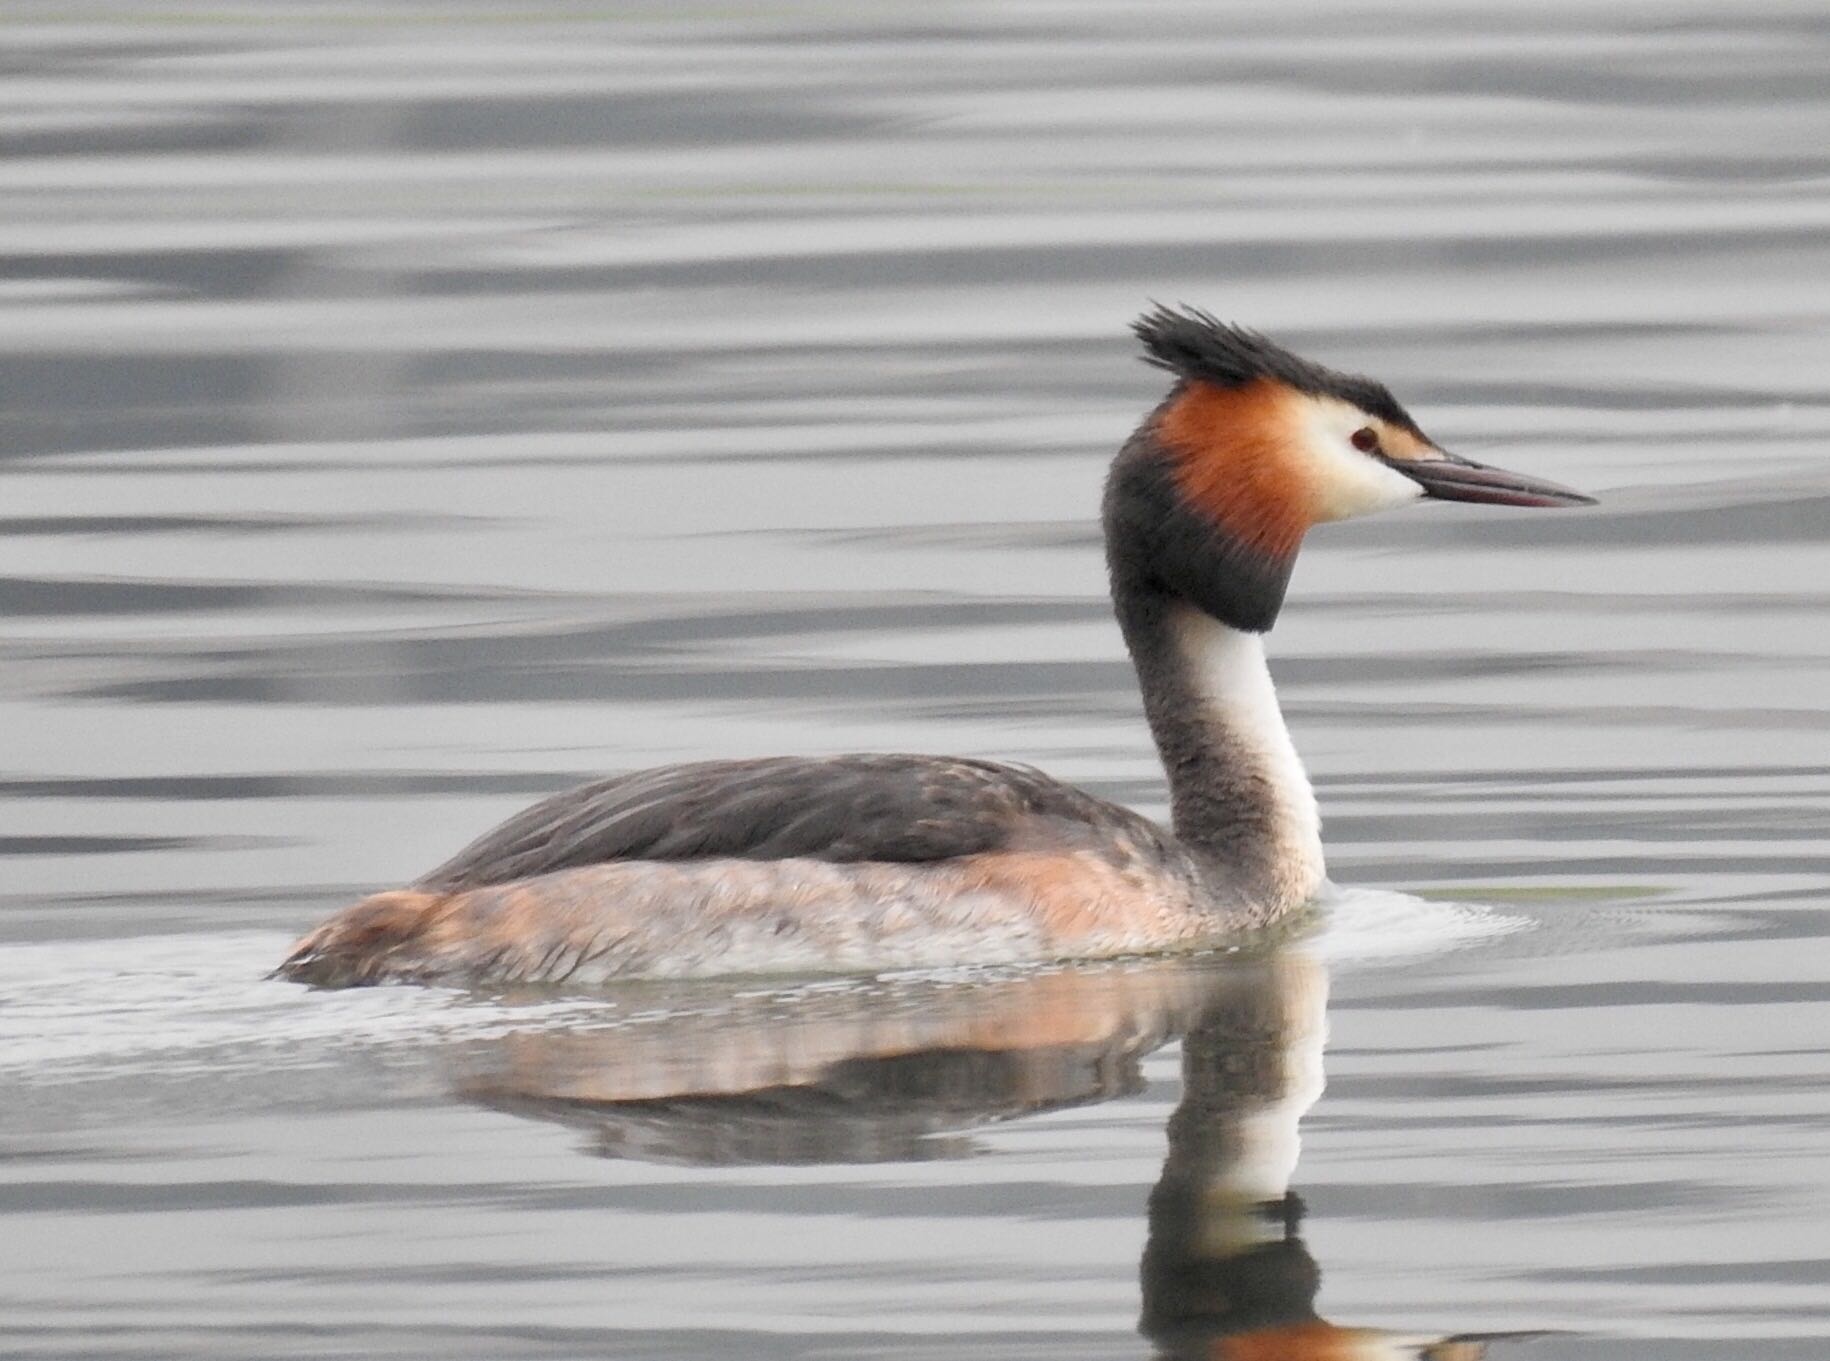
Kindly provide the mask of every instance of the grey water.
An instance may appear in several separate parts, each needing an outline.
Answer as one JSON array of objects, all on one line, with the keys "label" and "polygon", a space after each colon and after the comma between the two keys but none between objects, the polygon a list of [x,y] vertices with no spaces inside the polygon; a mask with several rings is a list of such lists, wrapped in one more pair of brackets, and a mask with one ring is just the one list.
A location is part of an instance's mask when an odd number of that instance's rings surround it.
[{"label": "grey water", "polygon": [[[69,4],[9,6],[0,50],[0,1352],[31,1357],[1272,1357],[1524,1361],[1817,1358],[1830,1346],[1830,594],[1830,30],[1815,3],[973,4]],[[523,803],[592,774],[707,756],[909,748],[1027,761],[1160,816],[1165,795],[1106,603],[1094,515],[1105,460],[1162,388],[1125,333],[1150,299],[1199,304],[1389,383],[1444,445],[1596,493],[1598,509],[1561,515],[1430,505],[1313,534],[1270,651],[1291,726],[1320,792],[1338,901],[1276,942],[1195,961],[494,996],[408,987],[319,994],[263,977],[294,935],[359,893],[408,880]]]}]

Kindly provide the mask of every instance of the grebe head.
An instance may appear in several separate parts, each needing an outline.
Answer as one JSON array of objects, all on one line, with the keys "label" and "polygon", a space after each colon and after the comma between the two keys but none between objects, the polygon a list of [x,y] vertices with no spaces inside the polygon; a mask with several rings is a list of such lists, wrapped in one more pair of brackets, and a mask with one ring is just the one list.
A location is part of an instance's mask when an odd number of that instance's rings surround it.
[{"label": "grebe head", "polygon": [[1593,499],[1558,485],[1450,455],[1428,437],[1383,384],[1304,360],[1258,333],[1220,322],[1201,310],[1158,307],[1133,324],[1149,363],[1175,374],[1176,386],[1121,452],[1108,487],[1105,520],[1115,583],[1183,596],[1234,628],[1264,632],[1275,619],[1297,550],[1312,525],[1382,511],[1425,498],[1533,507],[1589,505]]}]

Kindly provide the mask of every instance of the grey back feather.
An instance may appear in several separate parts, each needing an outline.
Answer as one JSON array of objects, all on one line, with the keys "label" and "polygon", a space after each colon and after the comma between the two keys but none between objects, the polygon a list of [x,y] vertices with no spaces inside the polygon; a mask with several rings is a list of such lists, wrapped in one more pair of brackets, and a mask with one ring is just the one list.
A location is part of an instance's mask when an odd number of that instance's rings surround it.
[{"label": "grey back feather", "polygon": [[419,887],[450,892],[586,865],[622,860],[765,859],[808,858],[834,862],[928,862],[1008,848],[1047,829],[1069,843],[1107,837],[1160,846],[1162,833],[1145,818],[1025,767],[959,758],[871,754],[818,758],[779,758],[691,763],[637,771],[561,792],[521,812],[424,877]]}]

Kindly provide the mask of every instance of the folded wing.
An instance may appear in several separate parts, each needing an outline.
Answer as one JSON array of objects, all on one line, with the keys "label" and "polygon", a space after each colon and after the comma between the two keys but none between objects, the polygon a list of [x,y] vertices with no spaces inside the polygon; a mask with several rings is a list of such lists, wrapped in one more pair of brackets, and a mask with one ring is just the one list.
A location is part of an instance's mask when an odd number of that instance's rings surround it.
[{"label": "folded wing", "polygon": [[815,758],[775,758],[683,764],[629,773],[565,791],[530,807],[475,842],[421,880],[418,887],[446,892],[497,884],[563,869],[623,860],[679,861],[710,858],[775,859],[803,858],[835,862],[930,862],[1048,841],[1068,844],[1117,840],[1133,847],[1158,843],[1161,835],[1149,820],[1024,767],[957,758],[876,754]]}]

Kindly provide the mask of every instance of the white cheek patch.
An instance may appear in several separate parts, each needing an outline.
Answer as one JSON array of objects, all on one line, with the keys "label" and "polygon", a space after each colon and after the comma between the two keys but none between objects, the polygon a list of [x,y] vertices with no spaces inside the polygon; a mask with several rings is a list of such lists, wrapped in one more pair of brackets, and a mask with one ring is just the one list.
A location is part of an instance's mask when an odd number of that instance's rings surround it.
[{"label": "white cheek patch", "polygon": [[1378,459],[1352,447],[1351,434],[1366,424],[1366,416],[1344,402],[1313,401],[1302,444],[1313,498],[1312,516],[1318,522],[1341,520],[1400,506],[1421,498],[1425,494],[1419,484]]}]

